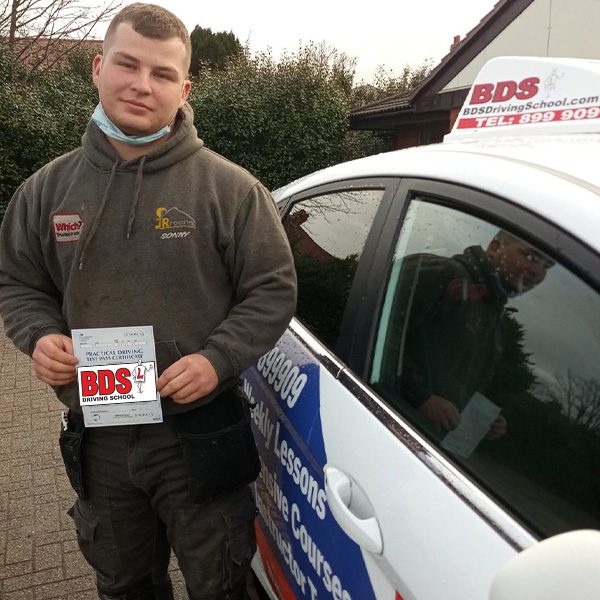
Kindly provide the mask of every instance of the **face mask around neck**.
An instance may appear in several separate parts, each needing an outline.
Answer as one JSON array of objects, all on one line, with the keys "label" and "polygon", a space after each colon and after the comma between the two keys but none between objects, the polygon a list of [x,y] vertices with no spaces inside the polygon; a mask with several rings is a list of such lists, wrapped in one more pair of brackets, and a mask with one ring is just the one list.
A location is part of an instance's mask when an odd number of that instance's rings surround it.
[{"label": "face mask around neck", "polygon": [[168,125],[152,134],[146,135],[128,135],[123,132],[109,119],[100,102],[92,115],[92,119],[105,135],[129,145],[141,145],[150,143],[159,139],[170,133],[171,129]]}]

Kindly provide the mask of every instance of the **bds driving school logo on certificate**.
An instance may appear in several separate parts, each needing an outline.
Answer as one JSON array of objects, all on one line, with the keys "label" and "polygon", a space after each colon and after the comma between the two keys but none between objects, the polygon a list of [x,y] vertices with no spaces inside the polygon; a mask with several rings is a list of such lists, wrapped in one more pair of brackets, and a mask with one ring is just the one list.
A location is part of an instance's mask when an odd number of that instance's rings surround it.
[{"label": "bds driving school logo on certificate", "polygon": [[156,382],[153,374],[147,378],[146,373],[154,371],[155,367],[154,362],[143,362],[139,359],[138,363],[116,364],[107,365],[100,367],[79,367],[78,372],[78,382],[81,405],[152,401],[156,399]]},{"label": "bds driving school logo on certificate", "polygon": [[75,355],[79,360],[77,368],[77,378],[80,403],[86,427],[90,427],[162,422],[162,413],[160,399],[156,387],[157,374],[153,328],[148,326],[72,330],[72,336]]}]

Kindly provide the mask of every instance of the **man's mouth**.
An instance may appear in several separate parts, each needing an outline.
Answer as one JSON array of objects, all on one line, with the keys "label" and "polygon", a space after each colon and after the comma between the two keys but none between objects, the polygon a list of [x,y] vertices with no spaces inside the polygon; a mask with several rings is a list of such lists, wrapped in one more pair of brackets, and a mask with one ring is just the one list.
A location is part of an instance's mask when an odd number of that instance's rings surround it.
[{"label": "man's mouth", "polygon": [[536,277],[525,276],[521,278],[521,282],[524,289],[528,290],[538,285],[541,281],[540,279]]},{"label": "man's mouth", "polygon": [[124,100],[125,103],[137,109],[150,111],[152,109],[146,105],[142,103],[132,100]]}]

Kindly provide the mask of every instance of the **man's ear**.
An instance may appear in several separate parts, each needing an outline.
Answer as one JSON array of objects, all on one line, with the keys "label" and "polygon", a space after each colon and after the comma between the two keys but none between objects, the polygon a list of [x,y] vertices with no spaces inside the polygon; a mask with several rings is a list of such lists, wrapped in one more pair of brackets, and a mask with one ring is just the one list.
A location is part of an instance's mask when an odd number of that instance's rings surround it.
[{"label": "man's ear", "polygon": [[100,87],[99,86],[99,77],[103,58],[102,55],[96,55],[93,60],[92,65],[92,72],[93,82],[96,88]]},{"label": "man's ear", "polygon": [[489,244],[486,251],[486,255],[491,262],[493,263],[497,257],[498,252],[501,248],[501,244],[499,240],[493,239]]},{"label": "man's ear", "polygon": [[185,80],[183,85],[182,88],[181,97],[179,105],[179,109],[180,108],[185,104],[190,93],[191,87],[191,83],[189,80]]}]

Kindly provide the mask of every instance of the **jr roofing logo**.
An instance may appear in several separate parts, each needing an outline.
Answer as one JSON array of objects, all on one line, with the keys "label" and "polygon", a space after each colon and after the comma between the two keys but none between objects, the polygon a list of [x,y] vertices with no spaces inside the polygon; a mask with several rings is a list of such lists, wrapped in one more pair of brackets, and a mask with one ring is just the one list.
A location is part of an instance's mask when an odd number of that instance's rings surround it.
[{"label": "jr roofing logo", "polygon": [[[161,207],[156,210],[156,218],[155,229],[163,231],[160,239],[185,238],[190,234],[190,229],[196,229],[196,221],[192,216],[176,207],[172,207],[168,209]],[[174,229],[188,229],[188,231],[170,231]]]}]

